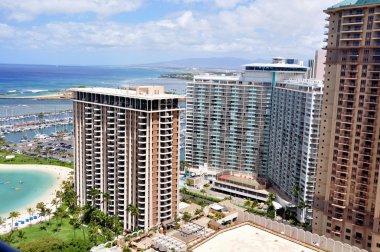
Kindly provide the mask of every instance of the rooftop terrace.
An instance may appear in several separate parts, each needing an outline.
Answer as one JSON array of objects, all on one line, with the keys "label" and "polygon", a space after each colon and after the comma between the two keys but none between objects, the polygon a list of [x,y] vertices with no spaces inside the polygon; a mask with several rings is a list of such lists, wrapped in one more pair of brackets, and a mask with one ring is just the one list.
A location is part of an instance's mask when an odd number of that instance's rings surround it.
[{"label": "rooftop terrace", "polygon": [[209,251],[228,252],[234,251],[243,252],[249,252],[253,251],[257,252],[278,251],[311,252],[318,251],[300,243],[296,243],[292,241],[279,236],[273,233],[271,233],[247,224],[221,233],[200,245],[195,247],[192,251],[195,252],[211,252]]},{"label": "rooftop terrace", "polygon": [[124,97],[136,98],[145,99],[179,99],[183,98],[183,96],[172,94],[166,94],[163,86],[135,86],[137,87],[121,88],[102,88],[98,87],[94,88],[74,88],[67,91],[72,92],[80,92],[98,94],[115,96]]}]

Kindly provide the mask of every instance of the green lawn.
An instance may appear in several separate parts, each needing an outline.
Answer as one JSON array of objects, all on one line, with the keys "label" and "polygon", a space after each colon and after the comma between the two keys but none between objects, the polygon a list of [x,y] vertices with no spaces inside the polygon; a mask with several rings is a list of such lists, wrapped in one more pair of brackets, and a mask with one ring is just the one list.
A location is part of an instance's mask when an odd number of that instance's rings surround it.
[{"label": "green lawn", "polygon": [[33,164],[52,165],[63,166],[65,167],[72,168],[75,166],[71,163],[68,163],[53,159],[41,158],[33,156],[31,156],[23,154],[12,154],[10,155],[15,155],[15,159],[5,159],[5,152],[1,150],[0,151],[0,164]]},{"label": "green lawn", "polygon": [[[41,225],[47,227],[47,230],[40,230],[41,224],[35,224],[27,228],[19,229],[25,232],[25,237],[22,241],[18,236],[18,231],[16,231],[12,234],[13,240],[10,245],[17,248],[22,244],[42,239],[50,238],[50,237],[63,240],[64,241],[68,241],[74,238],[80,239],[84,239],[82,229],[75,230],[75,237],[74,236],[74,231],[72,227],[69,223],[69,218],[63,219],[62,226],[58,228],[61,230],[57,232],[53,230],[57,228],[56,221],[53,217],[48,226],[46,222],[41,223],[43,224]],[[88,239],[88,235],[87,228],[85,228],[85,239]],[[4,237],[8,235],[0,236],[0,239],[4,239]],[[58,224],[60,221],[58,218]]]}]

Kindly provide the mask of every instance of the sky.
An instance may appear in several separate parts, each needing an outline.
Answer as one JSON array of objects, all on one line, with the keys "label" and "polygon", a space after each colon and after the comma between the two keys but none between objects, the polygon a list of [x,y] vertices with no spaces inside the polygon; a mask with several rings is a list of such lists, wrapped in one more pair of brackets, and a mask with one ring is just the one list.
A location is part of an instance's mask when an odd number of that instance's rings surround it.
[{"label": "sky", "polygon": [[305,59],[312,58],[315,50],[322,47],[326,22],[323,10],[338,2],[338,0],[0,0],[0,63],[33,64],[109,65],[123,65],[170,61],[184,58],[231,57],[250,59],[267,59],[276,56]]}]

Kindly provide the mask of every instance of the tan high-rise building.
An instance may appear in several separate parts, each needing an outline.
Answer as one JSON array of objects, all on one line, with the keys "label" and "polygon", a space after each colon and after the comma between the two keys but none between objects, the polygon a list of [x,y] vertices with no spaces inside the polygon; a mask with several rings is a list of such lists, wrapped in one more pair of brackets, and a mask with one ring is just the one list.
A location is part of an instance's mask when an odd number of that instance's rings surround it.
[{"label": "tan high-rise building", "polygon": [[318,160],[313,216],[313,232],[372,251],[380,251],[380,194],[379,177],[380,155],[380,52],[380,0],[352,0],[344,1],[329,8],[325,12],[329,15],[328,22],[327,54],[325,72],[324,91]]},{"label": "tan high-rise building", "polygon": [[[95,206],[108,214],[119,216],[124,223],[125,228],[132,229],[137,227],[146,230],[166,220],[174,219],[178,206],[179,138],[180,117],[179,96],[164,94],[163,87],[137,87],[133,90],[102,88],[87,88],[71,90],[74,110],[75,162],[75,188],[79,196],[79,200],[82,205],[87,203]],[[133,215],[127,208],[130,204],[138,208],[139,212],[138,216]],[[101,192],[99,196],[93,197],[94,188]]]}]

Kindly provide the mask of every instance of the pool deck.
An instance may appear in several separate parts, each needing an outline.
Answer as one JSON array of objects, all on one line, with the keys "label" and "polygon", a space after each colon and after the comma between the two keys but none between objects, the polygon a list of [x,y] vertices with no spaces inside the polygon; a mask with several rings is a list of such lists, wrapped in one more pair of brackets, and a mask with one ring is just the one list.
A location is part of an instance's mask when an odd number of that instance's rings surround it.
[{"label": "pool deck", "polygon": [[195,247],[192,251],[195,252],[210,252],[214,251],[223,252],[249,252],[253,251],[258,252],[272,252],[276,251],[287,252],[312,252],[319,251],[312,249],[308,246],[297,243],[261,229],[248,224],[245,224],[223,232],[221,232],[214,237]]}]

